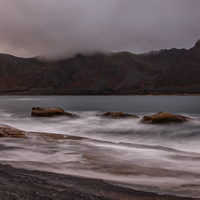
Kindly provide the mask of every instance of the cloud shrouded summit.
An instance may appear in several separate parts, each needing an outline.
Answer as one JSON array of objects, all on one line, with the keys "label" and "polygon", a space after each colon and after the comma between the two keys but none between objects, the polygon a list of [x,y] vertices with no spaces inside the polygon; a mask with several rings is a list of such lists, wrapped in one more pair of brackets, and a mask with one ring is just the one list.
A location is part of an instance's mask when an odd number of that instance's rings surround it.
[{"label": "cloud shrouded summit", "polygon": [[130,51],[134,53],[140,53],[158,49],[175,47],[180,48],[190,48],[200,37],[200,1],[196,0],[138,0],[81,0],[44,0],[40,1],[22,0],[0,0],[0,51],[3,53],[8,53],[20,56],[32,56],[39,55],[46,58],[60,58],[72,56],[77,53],[91,53],[97,51]]}]

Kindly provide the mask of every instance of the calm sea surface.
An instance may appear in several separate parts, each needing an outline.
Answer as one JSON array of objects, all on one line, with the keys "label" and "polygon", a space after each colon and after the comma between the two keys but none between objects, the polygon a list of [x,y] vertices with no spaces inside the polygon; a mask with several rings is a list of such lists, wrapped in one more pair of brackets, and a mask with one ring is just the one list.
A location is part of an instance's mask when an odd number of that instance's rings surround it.
[{"label": "calm sea surface", "polygon": [[[36,132],[41,132],[70,135],[85,137],[81,140],[61,140],[52,142],[40,140],[39,141],[35,138],[25,139],[0,138],[0,162],[35,169],[47,170],[57,172],[118,181],[132,185],[129,187],[139,188],[145,185],[145,190],[154,191],[164,188],[164,193],[171,193],[186,196],[200,197],[200,96],[0,96],[0,124],[11,126],[25,131]],[[153,125],[146,125],[140,124],[140,120],[145,114],[147,116],[160,112],[158,111],[163,111],[187,116],[195,119],[190,122],[183,124]],[[45,118],[41,118],[31,117],[31,107],[61,107],[66,111],[79,115],[80,119],[69,119],[65,117]],[[119,111],[138,115],[140,119],[128,119],[122,120],[103,119],[95,115],[107,111]]]}]

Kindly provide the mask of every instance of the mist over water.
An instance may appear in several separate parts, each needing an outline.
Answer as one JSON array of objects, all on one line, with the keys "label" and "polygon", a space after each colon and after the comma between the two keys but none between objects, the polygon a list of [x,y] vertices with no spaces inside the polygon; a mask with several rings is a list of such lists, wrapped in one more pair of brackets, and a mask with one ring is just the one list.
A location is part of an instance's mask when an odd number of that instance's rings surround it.
[{"label": "mist over water", "polygon": [[[46,170],[61,173],[72,174],[118,181],[129,184],[133,187],[144,185],[151,187],[150,191],[159,189],[156,187],[165,186],[165,193],[174,193],[181,195],[200,197],[200,150],[199,146],[200,140],[200,115],[199,96],[39,96],[35,97],[29,96],[2,96],[0,99],[0,124],[11,126],[15,128],[30,132],[51,133],[78,136],[83,137],[83,139],[68,139],[52,141],[51,142],[37,138],[34,134],[28,139],[1,138],[0,143],[0,162],[7,163],[17,166],[21,166],[34,169]],[[195,119],[190,122],[184,124],[152,125],[145,125],[140,123],[140,120],[144,115],[151,115],[160,111],[164,111],[176,114],[184,115]],[[69,119],[65,117],[43,118],[31,117],[31,108],[40,106],[51,107],[62,107],[65,111],[80,115],[79,119]],[[138,115],[140,119],[104,119],[97,116],[96,115],[108,111],[120,111]],[[190,184],[194,193],[186,192],[184,188]],[[190,191],[191,187],[186,190]]]}]

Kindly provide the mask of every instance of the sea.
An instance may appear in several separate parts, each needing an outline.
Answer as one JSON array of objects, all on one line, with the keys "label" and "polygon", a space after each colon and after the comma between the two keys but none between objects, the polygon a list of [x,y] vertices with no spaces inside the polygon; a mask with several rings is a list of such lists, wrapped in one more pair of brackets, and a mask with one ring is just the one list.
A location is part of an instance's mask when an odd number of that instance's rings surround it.
[{"label": "sea", "polygon": [[[157,192],[163,194],[174,194],[180,196],[184,196],[200,198],[200,96],[193,96],[186,95],[182,96],[0,96],[0,126],[10,126],[24,131],[33,133],[29,139],[17,138],[0,138],[0,163],[7,164],[17,167],[22,167],[27,169],[42,170],[53,172],[93,178],[102,179],[127,187],[140,190]],[[170,112],[168,113],[183,115],[193,119],[186,123],[159,125],[142,124],[140,121],[143,116],[149,116],[157,113],[161,111]],[[71,119],[63,116],[57,117],[31,117],[31,111],[32,107],[62,107],[65,111],[81,116],[76,119]],[[97,115],[110,111],[117,111],[138,115],[139,119],[112,119],[102,118]],[[40,139],[33,134],[38,133],[49,133],[78,136],[70,139],[59,139],[51,141]]]}]

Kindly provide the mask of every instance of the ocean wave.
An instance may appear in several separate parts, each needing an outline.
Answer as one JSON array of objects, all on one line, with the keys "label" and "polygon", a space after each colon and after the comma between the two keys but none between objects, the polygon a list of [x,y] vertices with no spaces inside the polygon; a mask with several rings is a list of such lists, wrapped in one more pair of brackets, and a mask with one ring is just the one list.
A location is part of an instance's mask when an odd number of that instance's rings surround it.
[{"label": "ocean wave", "polygon": [[[12,98],[14,99],[9,99],[9,101],[44,101],[44,98]],[[48,101],[52,100],[52,98],[45,98],[46,101]]]},{"label": "ocean wave", "polygon": [[14,115],[13,114],[8,112],[9,111],[3,110],[0,109],[0,118],[10,118]]}]

